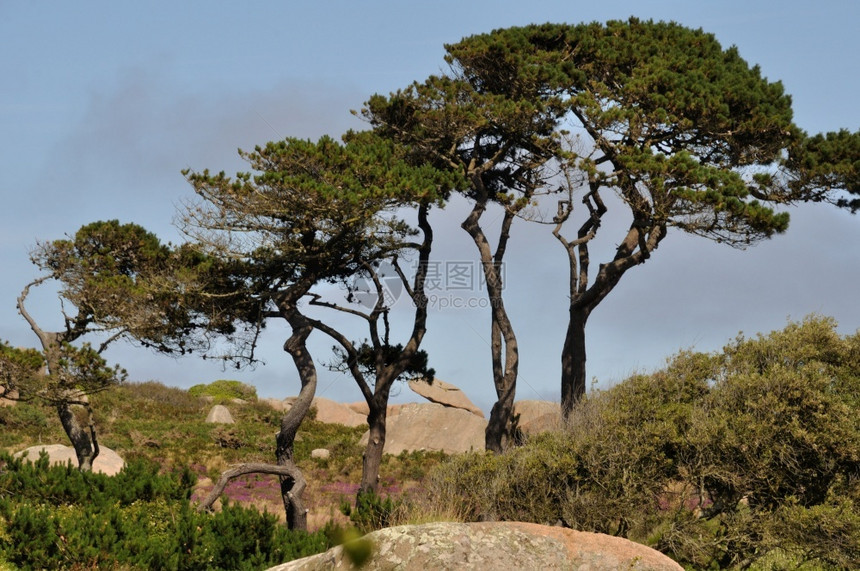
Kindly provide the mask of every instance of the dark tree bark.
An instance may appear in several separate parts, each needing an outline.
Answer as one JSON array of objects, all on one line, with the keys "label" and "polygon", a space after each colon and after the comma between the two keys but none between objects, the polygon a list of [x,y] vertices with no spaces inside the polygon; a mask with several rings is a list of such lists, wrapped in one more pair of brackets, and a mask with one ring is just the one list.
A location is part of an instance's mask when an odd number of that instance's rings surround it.
[{"label": "dark tree bark", "polygon": [[303,474],[294,461],[294,442],[299,427],[306,415],[314,397],[317,381],[316,370],[313,359],[306,345],[307,338],[313,330],[310,321],[296,309],[292,301],[282,303],[280,309],[283,316],[293,328],[292,336],[284,343],[284,350],[290,354],[298,370],[301,384],[299,394],[289,411],[282,417],[280,429],[276,437],[276,464],[254,463],[243,464],[223,472],[212,491],[198,506],[198,510],[209,510],[222,493],[229,481],[237,477],[252,473],[270,474],[279,476],[281,493],[288,529],[307,531],[307,512],[303,500],[303,494],[306,487],[306,481]]},{"label": "dark tree bark", "polygon": [[[61,386],[58,393],[37,395],[40,399],[55,406],[62,426],[74,448],[79,468],[83,472],[91,472],[93,463],[100,452],[91,409],[84,399],[85,394],[71,386]],[[32,286],[41,284],[43,280],[38,280],[26,286],[17,300],[18,309],[40,341],[48,374],[59,377],[65,373],[61,369],[62,349],[63,343],[69,343],[82,335],[85,326],[67,321],[67,328],[65,332],[52,332],[43,330],[27,310],[25,306],[25,300]],[[82,427],[72,406],[84,405],[87,417],[87,428]]]},{"label": "dark tree bark", "polygon": [[370,493],[374,494],[378,492],[379,476],[384,448],[386,440],[386,430],[388,395],[388,391],[377,392],[369,402],[369,412],[368,416],[369,436],[368,443],[363,454],[363,462],[362,475],[358,491],[358,495]]},{"label": "dark tree bark", "polygon": [[278,465],[289,469],[289,473],[280,477],[282,498],[286,514],[287,524],[290,529],[307,530],[307,510],[304,506],[302,497],[306,484],[304,477],[294,462],[293,449],[296,434],[301,423],[308,411],[315,394],[317,375],[313,359],[306,345],[307,338],[314,329],[307,318],[297,310],[293,302],[288,302],[279,308],[292,328],[292,334],[285,344],[283,349],[291,355],[298,371],[301,384],[299,395],[291,408],[282,418],[280,430],[276,438],[276,460]]},{"label": "dark tree bark", "polygon": [[493,379],[497,397],[497,401],[492,408],[485,434],[485,446],[487,450],[499,453],[503,451],[506,437],[510,433],[518,370],[518,342],[503,302],[503,283],[501,269],[512,222],[515,216],[513,211],[506,209],[499,235],[496,251],[492,252],[490,245],[480,224],[480,220],[486,209],[488,198],[487,193],[480,176],[474,176],[474,185],[479,191],[474,207],[461,226],[472,238],[478,250],[484,272],[487,291],[491,309],[491,348]]},{"label": "dark tree bark", "polygon": [[369,410],[368,421],[370,436],[363,458],[363,472],[358,494],[378,492],[379,474],[386,438],[387,410],[390,392],[394,382],[409,368],[411,362],[418,352],[426,330],[428,304],[425,292],[425,282],[433,240],[433,232],[428,220],[429,207],[421,205],[418,210],[418,224],[424,238],[419,248],[418,268],[411,288],[403,273],[399,273],[404,287],[416,306],[411,335],[400,354],[390,363],[385,363],[385,352],[388,345],[387,332],[381,344],[376,333],[376,322],[371,322],[371,335],[376,355],[376,378],[373,393],[367,400]]},{"label": "dark tree bark", "polygon": [[590,311],[585,308],[576,307],[572,306],[569,311],[570,315],[562,353],[561,392],[561,404],[564,418],[568,417],[575,404],[581,400],[585,394],[586,388],[586,349],[585,338],[586,324]]},{"label": "dark tree bark", "polygon": [[80,471],[85,472],[92,472],[93,464],[100,451],[91,412],[88,406],[85,407],[88,420],[88,425],[86,429],[82,427],[70,403],[61,400],[56,406],[60,421],[75,451]]},{"label": "dark tree bark", "polygon": [[[360,362],[359,351],[352,342],[341,333],[323,322],[314,320],[314,327],[330,336],[344,351],[346,368],[356,382],[364,397],[369,409],[368,419],[369,439],[363,455],[363,469],[358,495],[378,492],[379,475],[386,438],[387,410],[390,392],[394,382],[409,369],[420,348],[426,329],[428,303],[425,291],[425,284],[433,240],[433,232],[428,220],[429,206],[421,205],[418,210],[418,225],[423,235],[423,240],[417,247],[419,253],[417,270],[411,285],[394,258],[394,265],[405,290],[415,305],[412,333],[401,351],[391,360],[386,307],[381,283],[372,267],[367,268],[373,279],[377,292],[377,303],[369,314],[314,299],[311,303],[361,317],[368,322],[373,362],[371,373]],[[373,387],[366,381],[367,374],[373,374],[375,378]],[[382,318],[384,331],[380,334],[379,322]]]},{"label": "dark tree bark", "polygon": [[[563,418],[568,419],[576,404],[585,394],[587,381],[586,372],[586,323],[593,310],[613,290],[627,270],[646,261],[666,235],[666,225],[652,223],[646,213],[634,211],[634,220],[621,244],[617,247],[614,259],[610,263],[601,264],[593,283],[589,286],[589,271],[590,267],[589,244],[596,234],[607,208],[600,197],[598,184],[593,182],[590,192],[582,199],[590,212],[590,218],[580,227],[576,240],[568,241],[560,233],[561,227],[572,212],[571,201],[562,201],[559,205],[559,213],[555,218],[556,226],[553,233],[566,249],[570,268],[569,286],[570,290],[569,319],[561,356],[561,406]],[[629,193],[633,193],[636,189],[630,188]]]}]

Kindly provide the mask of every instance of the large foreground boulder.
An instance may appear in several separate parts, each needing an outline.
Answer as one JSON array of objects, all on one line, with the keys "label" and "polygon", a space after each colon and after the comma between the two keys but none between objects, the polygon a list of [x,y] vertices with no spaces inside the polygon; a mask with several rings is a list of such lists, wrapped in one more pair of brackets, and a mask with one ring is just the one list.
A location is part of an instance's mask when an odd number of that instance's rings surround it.
[{"label": "large foreground boulder", "polygon": [[[386,442],[383,451],[388,454],[398,454],[404,451],[422,450],[427,451],[441,451],[449,453],[458,453],[485,449],[485,433],[487,421],[467,411],[431,403],[426,404],[410,403],[401,406],[396,414],[387,418]],[[366,446],[369,436],[369,432],[362,437],[360,443]]]},{"label": "large foreground boulder", "polygon": [[444,406],[466,410],[484,419],[484,414],[465,394],[460,388],[435,378],[431,384],[421,380],[410,380],[409,385],[410,389],[430,401]]},{"label": "large foreground boulder", "polygon": [[[617,537],[525,523],[434,523],[383,529],[369,534],[359,541],[370,541],[371,557],[362,569],[369,571],[396,569],[403,570],[482,570],[515,569],[614,571],[621,569],[640,571],[681,571],[682,567],[666,556],[645,546]],[[341,545],[324,553],[274,567],[268,571],[303,571],[353,568]]]},{"label": "large foreground boulder", "polygon": [[[34,446],[14,454],[14,457],[22,457],[26,452],[28,460],[35,461],[39,459],[41,451],[45,451],[48,455],[50,465],[66,465],[70,460],[73,466],[78,466],[77,455],[72,447],[59,444]],[[98,455],[93,463],[93,471],[111,476],[118,474],[124,466],[124,460],[114,451],[104,446],[100,446]]]}]

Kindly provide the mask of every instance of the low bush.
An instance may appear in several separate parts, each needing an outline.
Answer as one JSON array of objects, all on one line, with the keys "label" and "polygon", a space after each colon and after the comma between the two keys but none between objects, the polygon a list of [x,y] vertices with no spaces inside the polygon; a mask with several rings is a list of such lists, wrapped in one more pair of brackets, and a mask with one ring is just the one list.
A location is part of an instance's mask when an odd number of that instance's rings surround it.
[{"label": "low bush", "polygon": [[2,455],[0,464],[0,559],[24,569],[111,568],[186,570],[207,569],[259,569],[326,550],[332,545],[333,531],[323,530],[312,534],[288,531],[274,515],[226,503],[216,514],[199,513],[190,506],[189,498],[194,479],[188,469],[161,475],[153,463],[131,462],[115,477],[80,472],[70,466],[48,467],[45,455],[33,464]]},{"label": "low bush", "polygon": [[486,518],[566,525],[573,528],[622,536],[654,546],[690,568],[860,568],[860,406],[860,335],[839,337],[831,320],[813,317],[766,336],[749,339],[740,337],[718,354],[681,353],[655,374],[634,376],[610,390],[593,393],[578,406],[565,432],[543,434],[502,455],[471,454],[450,460],[431,474],[429,489],[445,511],[458,512],[472,520]]},{"label": "low bush", "polygon": [[48,419],[43,408],[27,402],[19,402],[12,406],[0,407],[0,425],[9,430],[13,430],[28,427],[46,428],[48,425]]},{"label": "low bush", "polygon": [[199,397],[206,396],[213,397],[216,402],[226,402],[232,399],[252,400],[257,398],[256,390],[253,386],[234,380],[218,380],[211,383],[194,385],[188,389],[188,393],[192,396]]},{"label": "low bush", "polygon": [[402,509],[404,504],[403,500],[399,500],[389,497],[383,497],[373,492],[364,492],[357,495],[355,508],[346,499],[341,505],[341,510],[362,533],[366,533],[393,525],[395,519]]}]

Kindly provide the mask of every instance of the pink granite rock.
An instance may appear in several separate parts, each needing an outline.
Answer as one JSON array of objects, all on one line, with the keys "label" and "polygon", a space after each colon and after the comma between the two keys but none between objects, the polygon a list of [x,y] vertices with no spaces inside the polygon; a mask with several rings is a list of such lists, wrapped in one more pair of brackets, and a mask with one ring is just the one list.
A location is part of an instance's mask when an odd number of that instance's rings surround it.
[{"label": "pink granite rock", "polygon": [[[487,523],[438,523],[401,526],[375,531],[358,540],[370,547],[370,558],[362,568],[368,571],[395,569],[412,570],[529,570],[556,571],[567,570],[614,571],[622,569],[633,571],[682,571],[682,567],[668,557],[646,546],[618,537],[526,523],[507,522]],[[301,571],[354,568],[341,545],[324,553],[273,567],[268,571]]]},{"label": "pink granite rock", "polygon": [[484,414],[465,394],[462,390],[455,386],[435,378],[432,384],[418,380],[409,381],[409,385],[410,389],[432,402],[443,405],[444,406],[466,410],[484,419]]},{"label": "pink granite rock", "polygon": [[[15,457],[22,457],[26,452],[28,460],[34,461],[38,459],[43,449],[48,455],[50,465],[66,465],[70,460],[73,466],[78,466],[78,461],[74,450],[72,447],[59,444],[45,445],[34,446],[14,454]],[[111,476],[115,475],[121,471],[124,466],[124,460],[113,450],[104,446],[100,446],[100,452],[93,463],[93,471]]]}]

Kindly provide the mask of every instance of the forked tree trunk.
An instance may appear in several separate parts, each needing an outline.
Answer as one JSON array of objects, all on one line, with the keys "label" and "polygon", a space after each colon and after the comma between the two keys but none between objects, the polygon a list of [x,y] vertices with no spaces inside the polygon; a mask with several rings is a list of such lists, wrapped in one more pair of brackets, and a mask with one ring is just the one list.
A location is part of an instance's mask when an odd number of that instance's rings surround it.
[{"label": "forked tree trunk", "polygon": [[306,318],[292,306],[282,308],[285,317],[291,326],[293,333],[284,346],[285,351],[291,355],[299,373],[301,388],[298,396],[292,407],[282,419],[280,430],[276,438],[276,457],[277,465],[291,468],[291,474],[280,476],[282,500],[285,508],[287,524],[290,529],[307,531],[307,510],[304,506],[302,497],[306,484],[304,477],[294,462],[293,449],[296,434],[301,423],[308,411],[314,396],[317,382],[316,370],[313,359],[306,346],[306,341],[313,328]]},{"label": "forked tree trunk", "polygon": [[[429,206],[421,205],[418,212],[418,223],[425,237],[419,249],[418,267],[411,295],[415,308],[412,334],[395,362],[384,365],[384,353],[377,353],[377,367],[375,384],[372,393],[357,368],[351,370],[363,393],[369,409],[368,419],[369,436],[363,457],[362,477],[357,495],[357,505],[361,495],[367,493],[378,493],[380,468],[386,440],[387,410],[391,387],[396,380],[407,368],[410,361],[418,351],[426,331],[428,304],[425,292],[425,282],[433,240],[433,232],[428,220]],[[371,333],[375,326],[371,320]]]},{"label": "forked tree trunk", "polygon": [[[592,232],[597,225],[589,221],[580,229],[578,243],[569,243],[561,239],[568,251],[570,262],[570,282],[571,302],[569,308],[569,322],[562,353],[561,398],[562,413],[564,420],[568,419],[576,403],[584,396],[586,388],[586,354],[585,331],[587,320],[593,310],[616,286],[628,270],[646,261],[667,233],[665,225],[648,226],[645,222],[634,220],[625,239],[616,249],[616,255],[612,262],[601,265],[593,285],[586,288],[588,262],[587,233]],[[579,246],[580,267],[577,273],[574,246]],[[554,234],[558,237],[558,225]],[[602,207],[594,211],[603,212]]]},{"label": "forked tree trunk", "polygon": [[[506,210],[499,236],[499,242],[494,255],[479,221],[486,208],[486,199],[476,201],[473,208],[461,226],[472,238],[478,250],[484,273],[486,287],[491,309],[491,353],[494,384],[498,401],[493,405],[485,434],[485,446],[488,451],[501,453],[504,447],[505,437],[509,434],[512,422],[512,410],[515,393],[518,370],[518,343],[503,301],[503,284],[500,270],[510,232],[510,227],[515,214]],[[476,188],[483,189],[483,182],[476,175]]]},{"label": "forked tree trunk", "polygon": [[[492,341],[494,368],[494,382],[497,396],[497,400],[491,410],[485,434],[485,449],[499,453],[503,451],[506,439],[510,435],[515,395],[517,369],[509,365],[506,371],[503,366],[501,354],[503,346],[506,352],[504,363],[517,363],[517,346],[515,337],[511,328],[508,337],[509,342],[502,344],[500,328],[497,319],[492,319],[493,330]],[[504,320],[508,319],[505,313]]]}]

